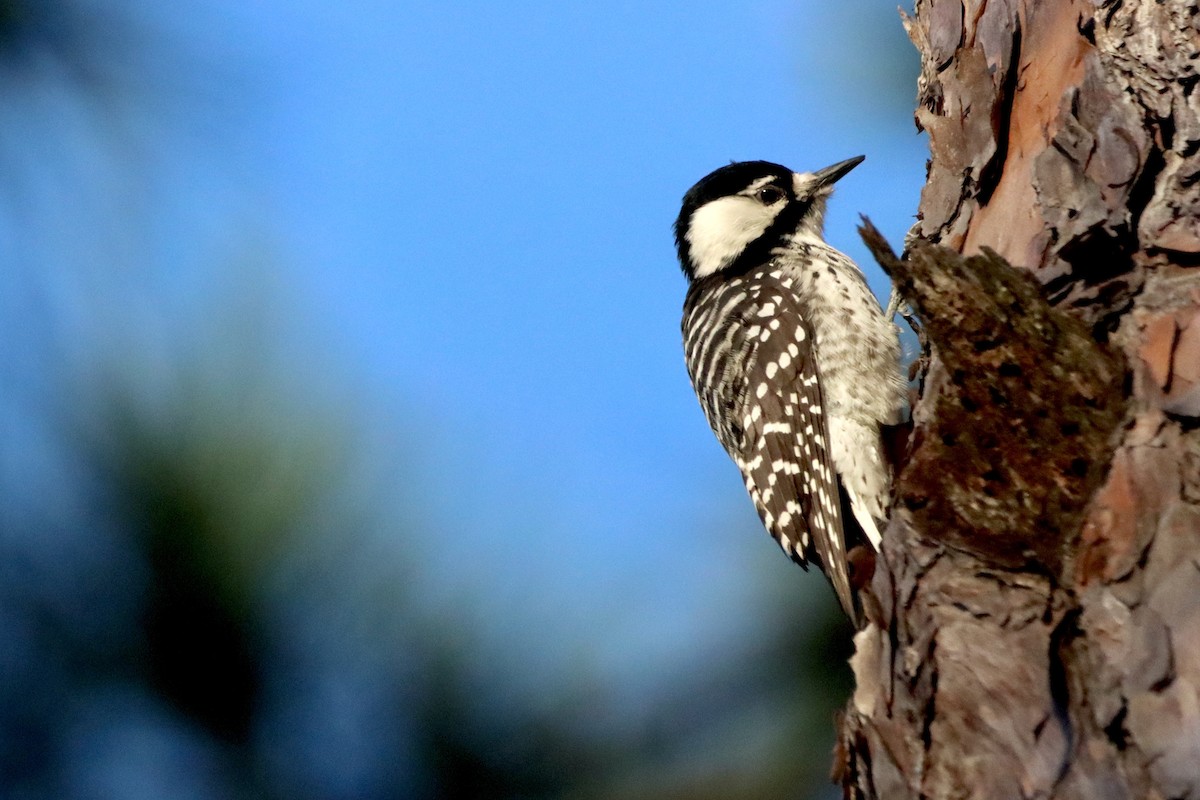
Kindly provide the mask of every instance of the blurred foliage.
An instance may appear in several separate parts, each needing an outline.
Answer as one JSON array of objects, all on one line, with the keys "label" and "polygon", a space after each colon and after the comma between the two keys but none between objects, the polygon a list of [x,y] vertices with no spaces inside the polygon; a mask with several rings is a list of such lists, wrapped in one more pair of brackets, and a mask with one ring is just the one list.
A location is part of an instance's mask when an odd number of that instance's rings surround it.
[{"label": "blurred foliage", "polygon": [[[797,609],[795,595],[764,581],[761,613],[775,616],[723,651],[703,653],[684,675],[663,675],[641,708],[613,710],[602,688],[567,674],[528,707],[514,701],[516,677],[482,646],[487,586],[453,602],[421,596],[423,560],[439,543],[439,521],[397,486],[421,486],[416,459],[406,460],[404,436],[381,430],[363,409],[321,384],[322,368],[295,369],[276,351],[278,328],[260,324],[287,296],[245,290],[256,281],[270,287],[273,264],[239,263],[240,283],[218,268],[187,313],[191,331],[165,313],[159,326],[121,323],[173,304],[144,276],[169,273],[177,264],[131,264],[133,291],[111,291],[124,279],[87,272],[50,254],[19,270],[29,296],[64,296],[33,313],[51,334],[56,323],[73,348],[54,360],[11,356],[2,361],[12,393],[2,406],[3,481],[0,492],[0,796],[26,799],[59,797],[368,798],[779,798],[827,795],[832,713],[849,693],[849,631],[826,592],[818,608]],[[161,102],[120,65],[167,60],[137,21],[137,5],[0,0],[0,93],[47,84],[47,71],[118,126],[131,101]],[[142,216],[128,216],[120,240],[149,238]],[[399,441],[396,462],[374,457],[379,438]],[[508,662],[519,664],[536,637],[511,642]],[[71,233],[89,221],[57,218],[54,230]],[[30,202],[41,214],[66,214],[56,202]],[[98,196],[122,195],[123,185],[91,186]],[[116,103],[111,75],[133,90]],[[816,630],[796,623],[802,616],[824,620]],[[52,318],[63,305],[75,309],[70,319]],[[128,165],[138,181],[146,164]]]},{"label": "blurred foliage", "polygon": [[[265,624],[256,608],[261,585],[287,548],[304,545],[299,536],[304,517],[336,478],[340,442],[317,421],[307,420],[293,410],[237,402],[240,395],[214,395],[210,387],[227,383],[204,375],[186,376],[168,403],[172,417],[157,421],[130,397],[108,400],[110,420],[86,439],[96,443],[90,459],[109,489],[120,514],[136,534],[151,575],[142,619],[150,684],[180,710],[230,742],[244,744],[248,739],[261,680],[262,654],[255,652]],[[262,379],[249,373],[239,378],[246,384]]]},{"label": "blurred foliage", "polygon": [[21,9],[18,0],[4,0],[0,5],[0,36],[4,36],[4,32],[17,29],[20,23]]}]

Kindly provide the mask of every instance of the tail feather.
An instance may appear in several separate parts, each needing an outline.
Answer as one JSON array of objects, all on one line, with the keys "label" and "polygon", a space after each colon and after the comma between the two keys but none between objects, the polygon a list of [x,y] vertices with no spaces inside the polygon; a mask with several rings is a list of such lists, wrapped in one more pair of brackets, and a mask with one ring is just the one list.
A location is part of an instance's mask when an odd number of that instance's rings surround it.
[{"label": "tail feather", "polygon": [[872,549],[877,552],[881,549],[882,538],[875,519],[857,494],[850,493],[843,489],[843,495],[848,497],[851,514],[864,534]]}]

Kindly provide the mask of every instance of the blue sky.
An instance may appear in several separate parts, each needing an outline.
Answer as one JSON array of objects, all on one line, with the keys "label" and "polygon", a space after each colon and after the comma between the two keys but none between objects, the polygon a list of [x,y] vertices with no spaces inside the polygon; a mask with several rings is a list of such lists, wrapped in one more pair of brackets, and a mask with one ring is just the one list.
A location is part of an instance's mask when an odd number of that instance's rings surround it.
[{"label": "blue sky", "polygon": [[[760,531],[738,477],[705,426],[682,366],[677,324],[685,286],[675,263],[670,230],[682,193],[699,177],[728,160],[763,158],[810,170],[864,152],[869,159],[842,183],[829,216],[828,237],[861,262],[869,261],[852,228],[865,212],[897,243],[909,226],[923,179],[925,146],[911,124],[912,88],[864,68],[902,34],[893,4],[882,0],[831,13],[826,4],[771,1],[754,3],[446,4],[292,5],[267,65],[285,86],[258,131],[289,262],[298,266],[306,311],[388,411],[420,441],[420,466],[448,535],[433,555],[439,578],[489,597],[487,613],[542,625],[552,661],[600,616],[621,632],[616,648],[689,658],[687,646],[741,624],[729,608],[754,601],[759,569],[788,579],[794,571]],[[868,267],[878,292],[885,291],[878,270]],[[897,64],[883,58],[877,69],[895,72]]]},{"label": "blue sky", "polygon": [[[868,159],[839,185],[827,221],[827,238],[862,263],[879,295],[886,285],[854,233],[858,212],[868,214],[895,243],[902,239],[916,209],[927,150],[911,123],[913,62],[890,0],[563,4],[559,3],[220,2],[158,8],[161,23],[206,70],[201,91],[209,111],[163,124],[139,211],[152,221],[146,247],[166,266],[161,274],[133,276],[121,291],[153,297],[159,326],[204,325],[212,306],[256,298],[276,318],[273,347],[311,392],[342,408],[371,444],[381,494],[398,508],[419,499],[434,545],[423,552],[420,581],[432,597],[471,608],[499,650],[506,638],[535,631],[543,670],[560,671],[582,660],[618,683],[628,674],[685,661],[748,624],[740,612],[762,602],[761,584],[800,577],[761,531],[735,471],[707,429],[684,372],[677,324],[685,286],[675,261],[670,229],[682,194],[696,179],[729,160],[766,159],[809,170],[861,153]],[[271,265],[260,270],[210,269],[214,259],[243,257],[248,250]],[[829,594],[820,577],[808,576],[804,590]]]}]

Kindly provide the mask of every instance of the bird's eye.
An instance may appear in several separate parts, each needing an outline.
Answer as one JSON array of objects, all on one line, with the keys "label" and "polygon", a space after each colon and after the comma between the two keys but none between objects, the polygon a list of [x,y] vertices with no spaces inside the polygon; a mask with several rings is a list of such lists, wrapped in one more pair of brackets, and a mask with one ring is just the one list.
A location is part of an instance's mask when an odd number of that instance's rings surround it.
[{"label": "bird's eye", "polygon": [[766,205],[772,205],[785,197],[785,193],[780,187],[772,185],[768,185],[758,189],[756,195],[758,200]]}]

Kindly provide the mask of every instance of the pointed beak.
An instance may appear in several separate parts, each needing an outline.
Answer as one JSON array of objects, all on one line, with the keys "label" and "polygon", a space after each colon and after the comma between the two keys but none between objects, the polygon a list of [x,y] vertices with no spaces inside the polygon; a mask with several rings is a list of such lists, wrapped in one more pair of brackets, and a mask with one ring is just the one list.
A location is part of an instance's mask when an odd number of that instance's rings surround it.
[{"label": "pointed beak", "polygon": [[814,187],[818,188],[830,186],[836,182],[864,160],[865,156],[859,155],[819,170],[812,174]]}]

